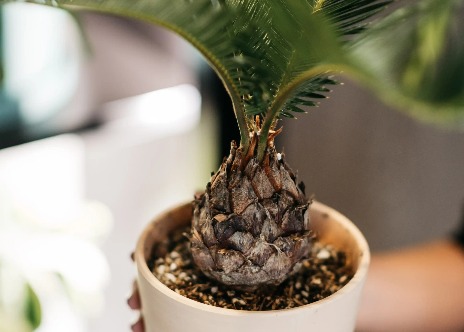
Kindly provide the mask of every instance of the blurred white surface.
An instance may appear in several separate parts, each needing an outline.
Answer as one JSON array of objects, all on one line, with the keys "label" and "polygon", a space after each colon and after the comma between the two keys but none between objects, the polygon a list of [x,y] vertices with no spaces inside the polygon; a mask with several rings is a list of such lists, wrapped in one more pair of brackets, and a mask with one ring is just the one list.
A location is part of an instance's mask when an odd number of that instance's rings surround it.
[{"label": "blurred white surface", "polygon": [[[110,265],[112,273],[111,283],[106,292],[106,306],[104,314],[92,322],[90,331],[128,331],[130,325],[137,316],[127,307],[126,300],[130,293],[135,275],[135,268],[130,258],[141,230],[158,212],[181,202],[192,199],[195,191],[204,187],[214,166],[214,128],[207,112],[202,112],[200,118],[200,102],[198,92],[191,86],[183,85],[147,95],[107,104],[103,109],[108,121],[102,128],[83,135],[87,154],[87,166],[86,187],[89,196],[102,202],[110,207],[115,219],[114,231],[110,235],[103,248]],[[146,103],[147,98],[153,102],[147,109],[139,110],[138,105]]]},{"label": "blurred white surface", "polygon": [[[155,214],[175,204],[192,199],[195,191],[204,187],[214,166],[214,130],[207,112],[200,116],[201,104],[199,93],[193,86],[182,85],[157,92],[112,103],[105,106],[106,121],[105,125],[78,135],[62,135],[0,151],[0,182],[3,194],[20,215],[22,222],[38,224],[54,231],[66,229],[65,234],[31,234],[23,229],[16,229],[0,240],[0,250],[8,250],[16,255],[9,255],[16,266],[25,268],[53,269],[68,280],[68,284],[79,290],[82,296],[73,298],[75,305],[90,312],[77,311],[75,306],[66,304],[66,297],[49,281],[37,279],[46,294],[55,294],[54,301],[45,300],[48,313],[44,313],[44,324],[39,331],[127,331],[135,316],[125,304],[135,275],[135,268],[130,258],[139,233]],[[99,243],[100,251],[81,242],[77,238]],[[107,207],[111,213],[114,223],[108,224],[109,214]],[[101,298],[84,296],[99,293]],[[62,319],[52,319],[58,313]],[[164,116],[157,117],[159,112],[164,112]],[[0,222],[6,218],[3,212]]]},{"label": "blurred white surface", "polygon": [[[65,297],[55,296],[55,302],[48,304],[56,308],[66,309],[54,323],[54,329],[45,324],[41,332],[127,331],[135,316],[125,304],[136,272],[130,257],[141,229],[156,214],[174,204],[191,200],[195,191],[204,187],[215,167],[215,119],[202,107],[198,89],[197,56],[187,44],[166,31],[141,22],[93,13],[81,13],[80,17],[86,43],[78,42],[76,26],[65,13],[50,9],[56,17],[32,32],[34,20],[24,8],[20,9],[9,17],[9,68],[7,80],[26,110],[30,106],[34,124],[25,128],[26,134],[58,132],[73,130],[102,119],[104,125],[77,135],[64,135],[0,151],[0,188],[23,220],[33,220],[57,231],[62,231],[66,223],[66,236],[56,241],[44,235],[39,242],[31,239],[29,246],[39,246],[42,250],[32,251],[26,260],[35,259],[38,263],[49,264],[41,255],[49,255],[55,246],[72,245],[75,237],[98,244],[105,257],[96,254],[83,265],[77,264],[69,269],[70,280],[79,281],[91,288],[91,283],[100,290],[105,281],[102,302],[98,296],[80,303],[88,309],[101,308],[99,315],[74,312],[74,307],[65,305]],[[57,73],[68,75],[69,81],[55,88],[47,86],[54,68],[63,68]],[[74,261],[80,253],[63,249],[54,255],[55,260],[67,267],[66,256]],[[38,100],[27,82],[36,82],[49,90],[42,93],[44,105],[33,102]],[[94,278],[105,266],[110,272],[110,277]],[[112,213],[113,223],[101,221],[109,217],[108,210]],[[13,248],[16,244],[4,240],[4,247]],[[45,291],[58,294],[60,290],[52,287]],[[26,239],[27,232],[19,230],[17,234]],[[24,259],[19,255],[13,260],[18,264]],[[67,51],[73,53],[57,61]],[[54,320],[44,316],[44,324]],[[44,98],[50,94],[58,94],[55,98]],[[58,51],[55,58],[48,51]],[[49,28],[54,21],[59,27]],[[83,258],[87,249],[81,248]],[[0,205],[0,224],[3,217]],[[53,38],[43,41],[43,36]]]},{"label": "blurred white surface", "polygon": [[113,139],[121,138],[119,143],[140,144],[140,139],[152,139],[156,137],[160,138],[188,131],[192,129],[200,123],[201,98],[200,93],[197,88],[192,85],[186,84],[180,85],[153,91],[136,96],[110,102],[103,105],[101,112],[101,117],[104,123],[99,130],[99,136],[104,133]]},{"label": "blurred white surface", "polygon": [[96,202],[88,202],[84,193],[85,165],[85,154],[83,142],[77,135],[63,135],[0,151],[0,311],[17,321],[25,321],[26,316],[22,313],[25,294],[23,292],[24,285],[29,283],[38,296],[42,310],[42,323],[37,331],[49,332],[65,331],[86,332],[86,319],[103,311],[103,290],[109,279],[109,266],[103,253],[96,244],[102,240],[111,229],[111,215],[106,207]]},{"label": "blurred white surface", "polygon": [[43,223],[59,225],[77,215],[82,205],[84,197],[84,176],[85,154],[83,142],[79,137],[71,135],[64,135],[11,148],[0,151],[0,181],[3,193],[9,196],[12,204],[21,204],[21,213],[30,214]]}]

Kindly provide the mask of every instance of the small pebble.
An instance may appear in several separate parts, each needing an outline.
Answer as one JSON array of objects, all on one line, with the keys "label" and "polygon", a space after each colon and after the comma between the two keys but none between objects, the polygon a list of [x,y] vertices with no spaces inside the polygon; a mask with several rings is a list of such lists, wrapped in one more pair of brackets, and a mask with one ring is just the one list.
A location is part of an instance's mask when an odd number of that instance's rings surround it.
[{"label": "small pebble", "polygon": [[331,254],[330,253],[327,249],[322,249],[318,252],[317,257],[317,258],[322,260],[330,258]]},{"label": "small pebble", "polygon": [[174,251],[170,253],[170,257],[174,259],[179,258],[180,256],[180,254],[176,251]]},{"label": "small pebble", "polygon": [[239,303],[241,305],[246,305],[246,302],[241,299],[236,298],[232,298],[232,303],[235,304]]},{"label": "small pebble", "polygon": [[322,283],[321,279],[317,278],[315,278],[310,282],[315,285],[320,285]]},{"label": "small pebble", "polygon": [[174,276],[174,275],[170,273],[166,273],[165,276],[169,281],[174,282],[178,279]]}]

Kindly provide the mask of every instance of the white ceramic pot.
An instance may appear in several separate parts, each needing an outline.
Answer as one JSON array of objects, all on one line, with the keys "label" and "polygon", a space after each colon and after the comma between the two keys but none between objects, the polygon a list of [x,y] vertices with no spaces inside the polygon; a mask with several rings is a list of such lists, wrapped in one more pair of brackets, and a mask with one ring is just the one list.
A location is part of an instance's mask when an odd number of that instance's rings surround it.
[{"label": "white ceramic pot", "polygon": [[369,249],[366,240],[360,232],[347,218],[336,211],[315,201],[310,208],[311,227],[318,235],[321,242],[330,244],[345,251],[349,262],[355,271],[354,277],[339,291],[320,301],[300,307],[290,309],[258,312],[244,311],[220,308],[193,301],[176,293],[160,282],[150,271],[146,262],[151,253],[153,245],[167,236],[173,230],[179,227],[189,225],[192,214],[192,205],[187,204],[171,209],[155,219],[146,227],[139,240],[136,248],[135,259],[138,270],[138,281],[142,304],[142,312],[145,322],[146,332],[243,332],[248,331],[261,332],[285,332],[308,331],[325,332],[354,331],[358,305],[363,285],[366,278],[370,257]]}]

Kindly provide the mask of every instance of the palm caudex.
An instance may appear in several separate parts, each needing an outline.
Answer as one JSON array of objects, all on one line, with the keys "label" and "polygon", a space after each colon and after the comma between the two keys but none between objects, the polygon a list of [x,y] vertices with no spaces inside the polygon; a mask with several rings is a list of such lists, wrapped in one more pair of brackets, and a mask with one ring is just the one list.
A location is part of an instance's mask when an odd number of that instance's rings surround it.
[{"label": "palm caudex", "polygon": [[273,141],[279,131],[278,120],[303,111],[327,94],[330,85],[337,84],[328,74],[341,71],[364,82],[385,99],[422,118],[456,124],[463,124],[460,114],[464,107],[464,44],[458,33],[464,23],[455,16],[462,7],[463,0],[425,0],[394,13],[369,27],[364,22],[385,7],[390,0],[123,0],[29,0],[71,10],[86,9],[132,17],[164,26],[185,38],[202,53],[221,78],[232,100],[241,136],[239,145],[233,143],[230,154],[207,186],[205,194],[196,198],[192,229],[192,254],[204,273],[227,284],[252,289],[264,284],[278,284],[299,267],[300,260],[307,254],[310,243],[307,215],[308,202],[304,194],[304,186],[298,183],[284,157],[276,152]]}]

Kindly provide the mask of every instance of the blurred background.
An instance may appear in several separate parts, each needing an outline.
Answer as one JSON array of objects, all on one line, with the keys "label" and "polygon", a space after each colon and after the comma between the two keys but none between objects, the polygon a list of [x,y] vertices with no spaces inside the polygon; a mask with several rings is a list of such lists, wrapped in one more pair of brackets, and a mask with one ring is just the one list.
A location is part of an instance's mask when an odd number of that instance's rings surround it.
[{"label": "blurred background", "polygon": [[[201,190],[228,151],[231,139],[239,140],[235,122],[228,98],[218,80],[196,52],[173,34],[146,24],[116,17],[82,12],[77,19],[62,11],[16,3],[0,8],[0,256],[0,331],[53,331],[127,331],[135,316],[125,304],[136,272],[130,258],[139,233],[154,215],[174,205],[191,199],[195,190]],[[464,196],[464,133],[422,124],[385,106],[364,89],[342,77],[345,85],[336,87],[330,98],[298,119],[283,122],[284,132],[277,140],[277,144],[306,185],[307,193],[347,215],[365,234],[374,252],[402,247],[448,235],[457,227]]]}]

